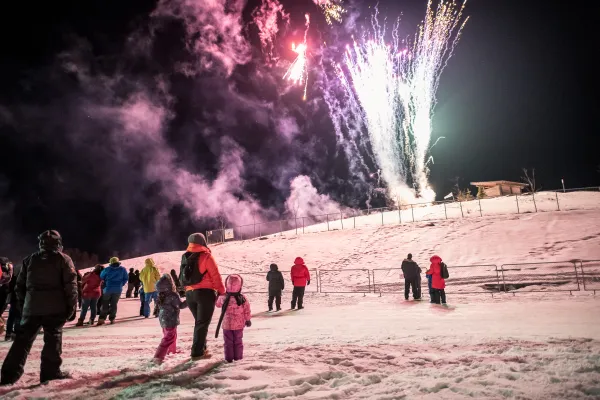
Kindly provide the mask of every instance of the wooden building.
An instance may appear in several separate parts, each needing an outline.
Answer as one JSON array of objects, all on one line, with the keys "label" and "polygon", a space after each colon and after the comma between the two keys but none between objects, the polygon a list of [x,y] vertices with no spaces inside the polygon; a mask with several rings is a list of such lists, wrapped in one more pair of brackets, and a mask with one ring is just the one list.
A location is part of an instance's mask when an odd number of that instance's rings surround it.
[{"label": "wooden building", "polygon": [[478,188],[482,187],[487,197],[496,197],[508,195],[517,195],[522,193],[524,188],[525,188],[529,185],[523,183],[507,181],[502,180],[500,181],[476,182],[471,182],[471,185],[475,186]]}]

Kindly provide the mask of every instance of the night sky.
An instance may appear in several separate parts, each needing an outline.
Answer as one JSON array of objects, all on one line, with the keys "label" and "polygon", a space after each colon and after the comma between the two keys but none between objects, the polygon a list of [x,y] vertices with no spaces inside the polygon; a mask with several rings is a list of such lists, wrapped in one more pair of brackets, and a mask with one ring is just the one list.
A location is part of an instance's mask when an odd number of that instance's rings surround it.
[{"label": "night sky", "polygon": [[[0,147],[3,158],[0,170],[0,222],[3,229],[0,252],[15,258],[35,249],[37,233],[54,228],[63,234],[65,246],[90,251],[107,257],[115,252],[138,254],[183,248],[188,233],[213,227],[218,213],[234,223],[253,215],[272,220],[284,213],[292,177],[307,174],[317,190],[345,206],[363,208],[374,182],[349,173],[348,162],[338,148],[326,105],[320,99],[318,71],[310,71],[309,101],[302,102],[300,89],[287,90],[280,80],[292,56],[289,43],[302,39],[305,12],[311,13],[310,42],[350,40],[347,30],[328,27],[311,0],[281,1],[290,16],[290,27],[277,37],[275,53],[280,57],[279,64],[268,66],[260,49],[256,28],[248,23],[240,34],[249,47],[217,34],[213,40],[234,63],[229,69],[223,58],[205,52],[190,26],[212,37],[205,27],[219,22],[206,17],[190,19],[187,25],[167,14],[158,1],[127,0],[57,1],[32,17],[29,3],[21,2],[0,15]],[[453,56],[442,75],[433,122],[433,139],[445,136],[434,148],[430,179],[439,200],[451,190],[455,176],[464,184],[481,180],[520,180],[522,167],[535,168],[539,183],[545,189],[559,189],[561,177],[570,188],[600,185],[597,89],[597,44],[598,6],[578,7],[573,3],[471,0],[465,9],[470,18]],[[391,20],[403,13],[401,27],[409,34],[424,15],[426,0],[378,1],[380,11]],[[241,12],[247,24],[260,1],[227,1],[228,13]],[[359,25],[369,16],[376,2],[345,2]],[[384,198],[373,198],[372,207],[385,205]]]}]

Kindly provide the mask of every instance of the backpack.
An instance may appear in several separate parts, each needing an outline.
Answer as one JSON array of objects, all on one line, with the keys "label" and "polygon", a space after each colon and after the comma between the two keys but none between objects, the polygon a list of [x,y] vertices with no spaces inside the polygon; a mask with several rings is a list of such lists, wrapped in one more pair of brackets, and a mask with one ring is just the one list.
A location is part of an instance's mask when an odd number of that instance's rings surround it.
[{"label": "backpack", "polygon": [[443,279],[447,279],[449,278],[449,274],[448,269],[446,264],[442,262],[441,264],[441,268],[440,272],[441,276]]},{"label": "backpack", "polygon": [[183,286],[189,286],[194,285],[199,283],[204,279],[204,275],[208,272],[200,273],[198,266],[198,261],[200,253],[187,252],[183,254],[180,267],[180,273],[179,280]]}]

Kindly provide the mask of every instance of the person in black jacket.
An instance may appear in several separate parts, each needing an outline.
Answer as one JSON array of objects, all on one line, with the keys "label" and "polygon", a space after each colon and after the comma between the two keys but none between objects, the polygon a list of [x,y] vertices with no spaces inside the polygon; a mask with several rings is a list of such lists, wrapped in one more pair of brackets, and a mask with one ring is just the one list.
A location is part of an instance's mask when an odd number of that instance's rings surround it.
[{"label": "person in black jacket", "polygon": [[134,290],[135,286],[136,280],[139,279],[135,274],[133,268],[130,268],[128,275],[128,287],[126,293],[126,298],[131,298],[133,290]]},{"label": "person in black jacket", "polygon": [[68,379],[69,375],[61,371],[62,331],[65,322],[74,320],[77,308],[77,275],[71,258],[62,252],[62,239],[58,231],[50,230],[39,235],[39,251],[24,259],[21,271],[17,279],[15,290],[18,306],[22,313],[20,329],[5,359],[1,369],[0,385],[10,385],[18,381],[23,374],[25,362],[33,344],[41,328],[43,328],[44,344],[41,356],[40,382],[45,382],[58,379]]},{"label": "person in black jacket", "polygon": [[10,299],[9,301],[10,307],[6,324],[6,330],[5,341],[9,341],[14,340],[19,329],[21,317],[19,308],[18,309],[15,291],[16,283],[20,270],[20,266],[14,266],[13,273],[11,280],[9,284],[9,295]]},{"label": "person in black jacket", "polygon": [[270,270],[267,274],[266,280],[269,282],[269,296],[268,303],[269,311],[273,311],[273,302],[275,299],[276,305],[276,310],[279,311],[281,310],[281,303],[282,291],[285,285],[284,280],[282,273],[278,271],[278,267],[275,263],[270,265]]},{"label": "person in black jacket", "polygon": [[141,282],[139,275],[140,274],[139,270],[135,270],[134,275],[135,275],[134,288],[134,298],[137,298],[139,293]]},{"label": "person in black jacket", "polygon": [[420,300],[421,296],[421,286],[420,288],[421,281],[420,277],[421,269],[416,262],[412,261],[412,254],[408,253],[407,258],[402,263],[401,267],[404,275],[405,283],[405,299],[408,300],[409,298],[410,288],[412,287],[413,298],[416,300]]}]

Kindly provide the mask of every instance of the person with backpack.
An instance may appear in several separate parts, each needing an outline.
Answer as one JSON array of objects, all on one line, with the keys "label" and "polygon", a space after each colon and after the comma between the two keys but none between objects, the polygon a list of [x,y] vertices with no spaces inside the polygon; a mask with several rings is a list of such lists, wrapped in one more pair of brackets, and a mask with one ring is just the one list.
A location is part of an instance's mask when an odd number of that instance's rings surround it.
[{"label": "person with backpack", "polygon": [[204,235],[199,232],[189,235],[187,251],[183,254],[180,269],[180,283],[185,286],[187,303],[195,321],[193,342],[191,350],[191,360],[210,358],[211,354],[207,351],[207,335],[211,320],[214,313],[216,298],[215,292],[220,295],[225,294],[225,289],[220,272],[208,246]]},{"label": "person with backpack", "polygon": [[83,326],[88,309],[90,309],[90,316],[89,325],[92,326],[95,321],[98,300],[102,295],[102,291],[101,287],[102,281],[100,276],[104,268],[100,265],[97,265],[94,270],[85,274],[82,279],[82,296],[83,298],[80,316],[75,326]]},{"label": "person with backpack", "polygon": [[144,317],[149,319],[150,313],[150,302],[154,300],[154,310],[153,315],[157,318],[159,309],[157,305],[158,295],[155,286],[157,282],[160,278],[160,274],[153,259],[148,257],[145,261],[145,265],[140,274],[140,279],[144,288]]},{"label": "person with backpack", "polygon": [[291,280],[294,287],[292,295],[291,308],[293,311],[298,303],[298,310],[303,309],[303,300],[305,292],[305,287],[310,284],[310,276],[309,271],[301,257],[297,257],[291,270]]},{"label": "person with backpack", "polygon": [[411,287],[412,287],[413,300],[420,300],[421,296],[420,279],[421,269],[416,262],[412,260],[412,255],[410,252],[402,263],[401,268],[403,272],[405,283],[405,300],[408,300]]},{"label": "person with backpack", "polygon": [[180,323],[180,310],[187,307],[187,303],[184,299],[182,302],[178,294],[176,286],[170,274],[164,274],[155,285],[158,292],[159,321],[163,332],[163,337],[154,355],[154,363],[161,364],[168,353],[176,353],[177,333],[177,327]]},{"label": "person with backpack", "polygon": [[441,299],[441,305],[446,305],[445,284],[445,279],[449,276],[446,264],[442,262],[442,260],[439,256],[435,255],[430,259],[431,265],[429,271],[431,276],[433,293],[433,303],[439,304]]},{"label": "person with backpack", "polygon": [[140,276],[140,272],[139,270],[135,270],[134,275],[135,275],[134,288],[134,298],[136,298],[138,297],[141,284]]},{"label": "person with backpack", "polygon": [[104,325],[107,317],[108,316],[110,323],[113,324],[115,320],[118,309],[118,304],[124,287],[128,281],[128,274],[126,269],[121,264],[117,257],[112,257],[109,261],[109,266],[104,269],[100,274],[100,278],[105,282],[106,286],[103,292],[102,308],[97,325],[98,326]]},{"label": "person with backpack", "polygon": [[276,311],[281,311],[281,302],[282,292],[285,286],[284,279],[282,273],[278,270],[278,266],[274,263],[270,265],[270,270],[267,274],[266,279],[269,283],[269,292],[268,305],[269,311],[273,311],[273,303],[275,299]]},{"label": "person with backpack", "polygon": [[13,342],[1,368],[0,385],[11,385],[17,382],[23,374],[26,361],[38,334],[43,328],[44,342],[41,357],[40,383],[52,380],[69,379],[70,375],[61,371],[62,335],[64,323],[75,320],[77,305],[77,275],[73,262],[69,256],[63,253],[62,237],[56,230],[48,230],[38,236],[39,250],[23,260],[21,271],[18,276],[15,288],[17,303],[22,315],[20,331]]},{"label": "person with backpack", "polygon": [[238,274],[232,274],[227,277],[225,282],[226,294],[219,297],[215,306],[222,309],[221,314],[215,335],[217,339],[220,327],[223,326],[224,348],[224,354],[225,360],[229,363],[243,359],[243,335],[244,327],[251,327],[251,311],[249,302],[241,292],[243,284],[243,279]]},{"label": "person with backpack", "polygon": [[134,290],[135,286],[136,279],[137,279],[133,268],[130,268],[128,275],[128,287],[126,293],[126,298],[131,298],[133,290]]}]

